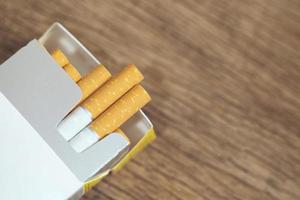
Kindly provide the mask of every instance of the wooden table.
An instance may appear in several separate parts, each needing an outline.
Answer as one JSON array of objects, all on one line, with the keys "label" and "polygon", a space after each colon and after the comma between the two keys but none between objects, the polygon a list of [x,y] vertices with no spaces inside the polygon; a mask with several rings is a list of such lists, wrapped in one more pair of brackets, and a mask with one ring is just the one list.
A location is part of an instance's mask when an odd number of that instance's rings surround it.
[{"label": "wooden table", "polygon": [[300,33],[300,2],[295,0],[288,1],[278,0],[203,0],[125,1],[121,0],[107,1],[88,0],[69,1],[65,0],[37,1],[0,0],[0,26],[0,62],[4,61],[32,38],[39,37],[54,21],[60,21],[92,51],[106,66],[115,71],[129,63],[135,63],[143,72],[146,78],[143,84],[153,96],[153,102],[144,109],[155,125],[159,138],[132,161],[118,174],[108,177],[82,199],[99,199],[103,200],[120,199],[176,199],[231,200],[268,199],[272,200],[293,199],[300,200]]}]

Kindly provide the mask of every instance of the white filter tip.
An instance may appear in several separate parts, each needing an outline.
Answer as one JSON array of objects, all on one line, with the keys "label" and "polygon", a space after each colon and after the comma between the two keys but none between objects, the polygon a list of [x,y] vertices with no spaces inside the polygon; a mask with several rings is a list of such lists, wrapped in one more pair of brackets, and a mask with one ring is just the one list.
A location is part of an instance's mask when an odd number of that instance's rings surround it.
[{"label": "white filter tip", "polygon": [[91,129],[88,127],[84,129],[70,141],[70,145],[72,146],[75,151],[79,153],[85,150],[94,144],[100,139],[98,135]]},{"label": "white filter tip", "polygon": [[73,111],[59,124],[58,129],[58,130],[63,137],[68,141],[70,140],[76,135],[83,129],[92,121],[92,117],[90,113],[85,109],[81,107],[78,107]]}]

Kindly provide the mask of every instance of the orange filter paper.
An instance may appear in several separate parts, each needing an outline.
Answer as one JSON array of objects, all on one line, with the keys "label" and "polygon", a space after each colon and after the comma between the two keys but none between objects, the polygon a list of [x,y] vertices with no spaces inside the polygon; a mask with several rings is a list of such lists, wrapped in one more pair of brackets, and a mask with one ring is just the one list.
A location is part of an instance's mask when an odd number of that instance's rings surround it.
[{"label": "orange filter paper", "polygon": [[78,82],[78,86],[80,87],[83,94],[81,101],[83,101],[84,100],[96,90],[109,79],[111,78],[111,75],[109,71],[102,65],[100,65],[92,70],[92,72],[87,75]]},{"label": "orange filter paper", "polygon": [[143,76],[139,70],[137,69],[135,65],[128,65],[128,66],[124,68],[121,72],[111,79],[101,87],[82,103],[82,106],[86,109],[92,114],[92,118],[94,119],[104,111],[117,100],[135,85],[142,81],[144,77]]},{"label": "orange filter paper", "polygon": [[131,117],[141,108],[147,104],[151,99],[149,95],[142,86],[138,85],[133,87],[130,91],[123,96],[103,113],[94,121],[91,123],[90,128],[94,130],[98,135],[101,138],[114,131],[119,127]]},{"label": "orange filter paper", "polygon": [[51,55],[52,55],[52,56],[58,64],[62,67],[68,64],[69,62],[68,58],[67,58],[61,50],[57,49],[53,51]]},{"label": "orange filter paper", "polygon": [[81,76],[77,69],[71,64],[68,64],[63,67],[63,68],[65,71],[72,79],[73,80],[76,82],[78,82],[81,78]]}]

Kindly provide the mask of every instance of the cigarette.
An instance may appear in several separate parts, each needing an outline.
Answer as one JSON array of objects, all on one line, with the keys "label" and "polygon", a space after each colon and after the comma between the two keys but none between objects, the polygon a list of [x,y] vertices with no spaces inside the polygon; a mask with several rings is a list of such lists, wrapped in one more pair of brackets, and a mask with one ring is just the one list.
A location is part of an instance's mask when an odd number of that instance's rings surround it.
[{"label": "cigarette", "polygon": [[61,50],[57,49],[53,51],[52,54],[51,54],[54,59],[58,64],[59,65],[62,67],[63,67],[69,63],[69,60],[68,59]]},{"label": "cigarette", "polygon": [[75,67],[71,64],[70,64],[68,59],[61,50],[57,49],[53,51],[51,55],[55,60],[66,72],[75,82],[79,81],[81,79],[81,75],[80,74]]},{"label": "cigarette", "polygon": [[[78,107],[73,111],[59,124],[58,129],[65,139],[68,141],[78,133],[91,122],[103,112],[111,105],[135,85],[142,81],[144,77],[135,65],[127,65],[119,74],[112,78],[108,81],[101,87],[92,94]],[[80,80],[78,84],[81,82]]]},{"label": "cigarette", "polygon": [[63,68],[65,71],[71,78],[73,80],[76,82],[78,82],[81,78],[81,76],[77,69],[71,64],[69,63],[70,64],[66,64]]},{"label": "cigarette", "polygon": [[119,127],[124,123],[131,117],[140,109],[148,103],[152,99],[142,86],[138,85],[134,87],[127,93],[111,106],[95,120],[89,126],[84,129],[69,142],[76,152],[81,152],[97,142],[100,139],[111,133]]},{"label": "cigarette", "polygon": [[101,86],[108,80],[111,78],[111,73],[102,65],[100,65],[95,68],[87,75],[78,82],[78,86],[79,86],[82,92],[82,95],[81,102],[83,101]]},{"label": "cigarette", "polygon": [[119,74],[110,80],[98,90],[82,103],[82,108],[83,107],[91,113],[93,119],[97,117],[100,114],[118,99],[128,91],[135,85],[141,82],[144,78],[140,71],[139,71],[135,65],[129,65],[123,69]]}]

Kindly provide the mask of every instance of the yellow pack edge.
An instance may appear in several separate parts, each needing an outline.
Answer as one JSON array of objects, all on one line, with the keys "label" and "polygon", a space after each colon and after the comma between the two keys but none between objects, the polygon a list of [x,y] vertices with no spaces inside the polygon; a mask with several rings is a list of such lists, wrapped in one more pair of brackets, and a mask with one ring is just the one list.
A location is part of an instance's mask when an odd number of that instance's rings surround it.
[{"label": "yellow pack edge", "polygon": [[[135,146],[132,150],[128,152],[126,156],[122,159],[121,160],[116,166],[112,168],[111,172],[115,173],[117,172],[125,166],[135,155],[141,151],[149,144],[154,140],[156,139],[156,134],[153,128],[151,128],[144,136]],[[83,193],[85,193],[87,192],[100,182],[102,179],[108,175],[109,175],[110,171],[109,170],[103,173],[102,173],[96,177],[86,182],[85,183],[83,187]]]},{"label": "yellow pack edge", "polygon": [[125,157],[115,166],[113,167],[112,172],[115,173],[117,172],[125,166],[136,154],[142,150],[149,144],[154,140],[156,139],[156,134],[154,130],[154,128],[151,128],[137,144],[133,147],[131,151],[129,151]]},{"label": "yellow pack edge", "polygon": [[83,190],[83,194],[84,194],[90,190],[96,185],[105,177],[111,172],[108,170],[107,170],[96,177],[84,183]]}]

